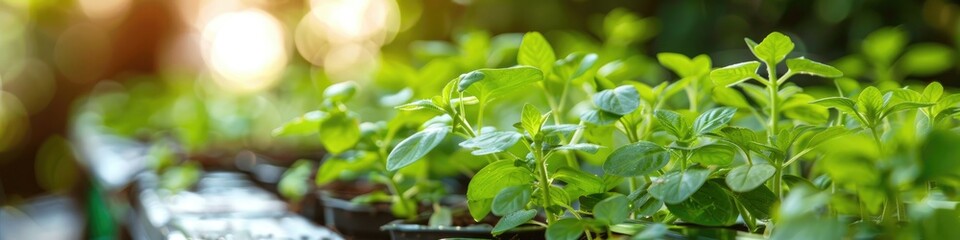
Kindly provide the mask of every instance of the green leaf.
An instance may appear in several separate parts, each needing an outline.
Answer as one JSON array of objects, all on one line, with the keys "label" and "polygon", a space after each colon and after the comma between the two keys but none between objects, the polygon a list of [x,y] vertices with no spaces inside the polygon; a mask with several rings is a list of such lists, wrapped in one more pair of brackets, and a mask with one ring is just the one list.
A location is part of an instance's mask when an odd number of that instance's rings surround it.
[{"label": "green leaf", "polygon": [[711,79],[716,85],[721,86],[731,87],[756,76],[756,73],[760,66],[760,62],[754,61],[750,61],[748,62],[738,63],[711,71],[710,76]]},{"label": "green leaf", "polygon": [[669,204],[675,204],[684,201],[696,192],[706,181],[711,171],[700,167],[692,167],[683,171],[673,171],[652,182],[648,191],[652,196]]},{"label": "green leaf", "polygon": [[938,82],[930,82],[924,89],[922,93],[922,95],[926,101],[935,102],[939,100],[943,94],[944,92],[943,86]]},{"label": "green leaf", "polygon": [[558,60],[554,65],[554,72],[561,78],[558,80],[579,80],[578,78],[585,75],[588,71],[592,69],[597,62],[598,58],[597,54],[591,53],[586,54],[582,53],[571,53],[565,58]]},{"label": "green leaf", "polygon": [[390,153],[387,158],[387,171],[395,171],[414,163],[423,157],[439,144],[446,136],[450,131],[450,127],[430,127],[414,134],[400,142]]},{"label": "green leaf", "polygon": [[479,156],[503,152],[509,149],[517,143],[523,137],[520,133],[509,131],[495,131],[491,132],[484,132],[478,136],[466,140],[460,143],[459,146],[470,149],[476,149],[470,153]]},{"label": "green leaf", "polygon": [[[561,124],[559,125],[544,125],[541,130],[541,134],[544,136],[559,135],[564,135],[572,133],[581,128],[579,125],[573,124]],[[550,114],[545,114],[546,117]]]},{"label": "green leaf", "polygon": [[849,130],[841,126],[834,126],[816,132],[809,137],[804,139],[799,142],[798,146],[801,146],[801,149],[814,148],[825,142],[829,140],[843,135],[849,133]]},{"label": "green leaf", "polygon": [[751,215],[757,219],[764,220],[771,219],[773,207],[778,200],[775,194],[765,186],[762,185],[747,192],[731,192],[736,201],[740,203],[747,211]]},{"label": "green leaf", "polygon": [[757,54],[755,50],[758,44],[756,42],[749,38],[744,38],[745,43],[748,47],[749,50],[756,56]]},{"label": "green leaf", "polygon": [[594,144],[583,143],[579,143],[577,144],[571,144],[560,146],[553,149],[556,150],[565,150],[578,151],[593,154],[597,153],[603,146],[598,145]]},{"label": "green leaf", "polygon": [[353,147],[360,140],[360,121],[354,115],[343,112],[329,114],[328,117],[322,120],[319,125],[319,134],[321,142],[329,153],[338,154],[343,152]]},{"label": "green leaf", "polygon": [[660,64],[673,71],[681,78],[693,77],[708,73],[711,67],[711,62],[709,56],[705,55],[700,55],[693,59],[691,59],[684,55],[676,53],[660,53],[656,55]]},{"label": "green leaf", "polygon": [[460,82],[457,87],[457,91],[462,92],[473,89],[477,92],[476,96],[482,101],[491,101],[507,93],[524,89],[525,85],[543,80],[544,76],[542,72],[536,68],[527,66],[519,66],[517,67],[494,69],[480,69],[461,75]]},{"label": "green leaf", "polygon": [[521,118],[521,124],[524,129],[529,133],[531,137],[536,137],[540,131],[544,122],[545,122],[546,118],[536,107],[531,104],[525,104],[522,111]]},{"label": "green leaf", "polygon": [[597,109],[595,110],[591,110],[584,112],[580,115],[580,119],[584,121],[595,125],[602,126],[612,124],[618,121],[622,116]]},{"label": "green leaf", "polygon": [[727,184],[733,191],[742,192],[750,191],[761,185],[775,173],[776,168],[771,165],[757,163],[759,164],[747,164],[736,167],[730,170],[725,179]]},{"label": "green leaf", "polygon": [[739,216],[733,198],[725,191],[721,185],[713,181],[709,181],[700,188],[687,199],[673,203],[667,203],[666,205],[670,212],[684,221],[706,226],[729,226],[734,224]]},{"label": "green leaf", "polygon": [[733,127],[729,126],[721,129],[722,135],[724,139],[745,150],[757,150],[758,148],[755,143],[759,141],[761,138],[757,133],[750,129],[741,127]]},{"label": "green leaf", "polygon": [[597,107],[604,111],[619,115],[626,115],[636,110],[639,106],[640,96],[636,89],[631,85],[625,85],[612,89],[604,90],[594,95],[593,100]]},{"label": "green leaf", "polygon": [[323,97],[329,100],[336,102],[344,102],[350,99],[355,95],[356,91],[357,84],[351,81],[346,81],[348,82],[343,82],[334,84],[329,86],[325,89],[323,93]]},{"label": "green leaf", "polygon": [[729,146],[721,144],[709,144],[693,149],[689,159],[691,162],[698,163],[705,165],[713,165],[722,166],[729,165],[733,161],[735,153],[735,149]]},{"label": "green leaf", "polygon": [[310,189],[309,182],[310,174],[311,176],[312,163],[308,160],[301,159],[294,163],[294,165],[285,172],[277,185],[278,190],[283,197],[296,201],[299,201],[303,196],[307,194]]},{"label": "green leaf", "polygon": [[453,219],[452,213],[450,209],[446,207],[440,207],[435,209],[435,210],[431,215],[428,221],[428,225],[431,227],[445,227],[452,226],[453,222],[452,217]]},{"label": "green leaf", "polygon": [[662,168],[669,162],[670,156],[669,152],[665,149],[652,142],[642,141],[632,144],[626,145],[617,149],[610,154],[602,167],[605,173],[625,177],[630,177],[646,175],[654,172]]},{"label": "green leaf", "polygon": [[493,200],[491,209],[494,215],[502,216],[525,209],[528,202],[530,202],[532,190],[530,185],[519,185],[517,186],[510,186],[503,189],[499,192]]},{"label": "green leaf", "polygon": [[411,111],[426,110],[430,110],[437,113],[445,113],[445,111],[439,106],[433,103],[433,101],[426,99],[422,99],[398,106],[394,108],[401,111]]},{"label": "green leaf", "polygon": [[482,169],[471,179],[467,189],[468,206],[471,214],[475,220],[483,219],[490,210],[490,205],[498,193],[503,189],[512,186],[527,185],[532,184],[535,180],[530,171],[522,167],[515,166],[513,161],[497,161],[488,165]]},{"label": "green leaf", "polygon": [[318,186],[323,186],[335,180],[339,177],[341,172],[347,169],[349,164],[345,160],[333,158],[328,158],[320,163],[320,167],[317,172],[315,178],[315,184]]},{"label": "green leaf", "polygon": [[654,110],[654,115],[657,119],[659,124],[669,133],[673,135],[679,139],[685,139],[689,132],[687,124],[685,120],[682,116],[675,112],[667,110]]},{"label": "green leaf", "polygon": [[665,224],[661,223],[653,223],[646,226],[643,231],[631,237],[630,240],[652,240],[665,239],[664,237],[669,230]]},{"label": "green leaf", "polygon": [[606,191],[607,189],[603,180],[596,176],[585,172],[568,167],[564,167],[559,169],[551,175],[553,179],[562,181],[567,184],[568,187],[572,186],[582,190],[587,194],[601,193]]},{"label": "green leaf", "polygon": [[785,62],[790,71],[800,74],[804,74],[823,77],[830,78],[835,78],[842,77],[843,73],[839,70],[831,66],[821,63],[807,59],[803,57],[798,58],[789,59]]},{"label": "green leaf", "polygon": [[726,87],[714,87],[712,93],[712,100],[720,104],[724,105],[738,108],[743,109],[747,109],[751,108],[750,104],[748,103],[743,95],[735,89]]},{"label": "green leaf", "polygon": [[307,135],[318,133],[320,122],[327,117],[327,113],[320,111],[313,111],[305,113],[301,116],[291,120],[285,123],[279,127],[272,130],[272,136],[278,136]]},{"label": "green leaf", "polygon": [[552,240],[579,240],[585,229],[585,225],[577,219],[573,218],[566,218],[555,222],[549,225],[546,231],[546,238]]},{"label": "green leaf", "polygon": [[609,226],[621,223],[626,220],[629,214],[629,211],[625,211],[628,207],[628,201],[625,195],[617,194],[607,198],[597,203],[593,208],[594,218],[604,222]]},{"label": "green leaf", "polygon": [[472,218],[476,221],[480,221],[486,217],[491,211],[491,207],[493,198],[484,198],[486,199],[467,200],[467,206]]},{"label": "green leaf", "polygon": [[644,189],[639,189],[630,195],[627,199],[631,199],[631,211],[636,213],[637,216],[643,217],[652,216],[656,214],[662,208],[664,204],[661,200],[655,198],[651,195]]},{"label": "green leaf", "polygon": [[866,121],[871,126],[879,119],[881,111],[885,106],[887,100],[876,87],[871,86],[864,89],[859,95],[857,101],[857,106],[859,111],[863,113]]},{"label": "green leaf", "polygon": [[817,104],[826,107],[830,108],[834,108],[843,113],[850,115],[857,116],[856,107],[856,103],[852,100],[848,98],[844,97],[829,97],[827,98],[819,99],[815,101],[809,102],[812,104]]},{"label": "green leaf", "polygon": [[495,236],[499,235],[514,228],[523,224],[533,219],[537,214],[537,210],[521,210],[509,214],[500,219],[494,227],[491,232]]},{"label": "green leaf", "polygon": [[721,107],[708,110],[700,115],[694,122],[693,125],[694,135],[701,135],[712,131],[716,129],[721,127],[729,122],[733,117],[736,112],[736,109],[731,107]]},{"label": "green leaf", "polygon": [[545,76],[549,76],[553,71],[553,65],[556,60],[556,57],[551,46],[543,36],[538,32],[528,32],[523,37],[517,57],[517,62],[521,65],[526,65],[538,68],[543,72]]},{"label": "green leaf", "polygon": [[772,32],[763,39],[754,49],[754,53],[758,59],[762,60],[771,66],[774,66],[785,58],[794,48],[794,44],[789,37],[778,32]]}]

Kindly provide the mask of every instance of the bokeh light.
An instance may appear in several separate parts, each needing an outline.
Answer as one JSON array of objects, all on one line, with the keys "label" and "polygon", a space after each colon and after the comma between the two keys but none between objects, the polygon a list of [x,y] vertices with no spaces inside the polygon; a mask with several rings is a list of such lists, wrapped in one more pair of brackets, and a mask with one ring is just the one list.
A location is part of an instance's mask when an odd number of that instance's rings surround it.
[{"label": "bokeh light", "polygon": [[251,91],[260,90],[273,85],[279,78],[287,62],[286,42],[283,27],[279,21],[264,11],[255,9],[250,9],[234,12],[224,13],[210,21],[204,28],[202,35],[202,49],[204,58],[211,71],[215,74],[215,80],[223,87],[239,91]]},{"label": "bokeh light", "polygon": [[295,43],[298,51],[304,59],[315,65],[324,67],[325,71],[333,81],[359,80],[367,78],[374,68],[379,57],[380,47],[394,39],[401,26],[401,21],[399,7],[394,0],[311,0],[310,5],[310,13],[303,17],[296,28],[295,37]]},{"label": "bokeh light", "polygon": [[89,82],[99,80],[107,72],[111,62],[112,52],[111,43],[106,30],[97,25],[87,23],[74,25],[60,35],[54,48],[54,61],[58,70],[69,80],[79,83]]},{"label": "bokeh light", "polygon": [[[30,124],[28,114],[18,98],[14,95],[7,92],[0,91],[0,153],[19,146],[29,132]],[[4,159],[0,158],[0,162],[14,159]]]},{"label": "bokeh light", "polygon": [[93,19],[108,19],[121,17],[127,13],[131,5],[131,0],[78,0],[78,4],[85,15]]}]

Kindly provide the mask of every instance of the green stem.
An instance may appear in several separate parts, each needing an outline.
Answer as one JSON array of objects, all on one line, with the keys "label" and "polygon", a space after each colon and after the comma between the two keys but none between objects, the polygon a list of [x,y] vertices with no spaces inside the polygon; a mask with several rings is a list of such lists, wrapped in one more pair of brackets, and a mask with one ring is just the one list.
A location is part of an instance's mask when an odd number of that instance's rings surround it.
[{"label": "green stem", "polygon": [[551,200],[549,179],[547,175],[547,171],[546,160],[543,155],[541,143],[535,143],[533,151],[536,160],[538,176],[537,174],[538,180],[543,196],[541,197],[543,206],[547,216],[547,223],[549,224],[553,223],[557,218],[547,209],[552,202]]},{"label": "green stem", "polygon": [[404,197],[400,191],[399,187],[394,178],[394,174],[388,174],[386,178],[388,179],[388,190],[394,193],[394,196],[396,196],[397,204],[400,204],[406,213],[410,213],[410,215],[405,217],[411,221],[416,215],[414,210],[410,209],[407,203],[408,199]]},{"label": "green stem", "polygon": [[878,151],[882,151],[883,150],[882,143],[880,136],[879,130],[874,126],[875,127],[870,127],[872,134],[878,149]]},{"label": "green stem", "polygon": [[779,119],[779,111],[778,107],[779,103],[779,82],[776,76],[775,65],[767,64],[768,76],[769,82],[768,87],[770,98],[770,107],[769,124],[768,137],[775,136],[777,130],[777,126]]},{"label": "green stem", "polygon": [[[411,220],[416,216],[415,211],[410,209],[407,203],[407,199],[403,197],[398,185],[394,179],[395,174],[385,169],[381,169],[384,171],[383,174],[388,181],[388,189],[396,198],[398,202],[395,204],[400,204],[403,209],[408,213],[413,213],[406,217]],[[378,152],[379,158],[382,162],[381,166],[386,166],[386,160],[388,155],[387,150],[388,146],[395,134],[395,131],[388,131],[387,136],[381,142],[378,147]]]},{"label": "green stem", "polygon": [[485,105],[486,105],[485,101],[480,101],[478,105],[478,115],[477,119],[478,131],[478,135],[481,134],[483,128],[483,124]]}]

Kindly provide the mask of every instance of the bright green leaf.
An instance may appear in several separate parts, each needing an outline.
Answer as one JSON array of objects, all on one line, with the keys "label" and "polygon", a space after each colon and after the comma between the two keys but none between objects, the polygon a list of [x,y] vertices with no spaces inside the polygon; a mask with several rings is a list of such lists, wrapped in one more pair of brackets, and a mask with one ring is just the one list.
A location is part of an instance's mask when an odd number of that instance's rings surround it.
[{"label": "bright green leaf", "polygon": [[712,131],[716,129],[721,127],[729,122],[733,117],[736,112],[736,109],[731,107],[721,107],[708,110],[703,113],[694,121],[693,126],[694,135],[701,135]]},{"label": "bright green leaf", "polygon": [[461,75],[460,82],[457,87],[457,91],[462,92],[473,89],[477,92],[476,96],[482,101],[490,101],[510,92],[523,90],[525,85],[543,80],[544,76],[542,72],[536,68],[527,66],[520,66],[516,67],[495,69],[483,69],[477,70]]},{"label": "bright green leaf", "polygon": [[730,170],[725,179],[727,184],[733,191],[742,192],[750,191],[761,185],[775,173],[776,168],[768,164],[747,164],[736,167]]},{"label": "bright green leaf", "polygon": [[279,127],[272,130],[272,135],[276,136],[307,135],[314,134],[319,132],[319,123],[328,115],[324,112],[320,111],[313,111],[305,113],[301,116],[287,122]]},{"label": "bright green leaf", "polygon": [[679,203],[685,200],[695,193],[706,181],[711,171],[707,169],[696,167],[692,167],[683,171],[674,171],[670,172],[656,180],[650,185],[649,192],[652,196],[669,204],[674,204]]},{"label": "bright green leaf", "polygon": [[707,226],[729,226],[734,224],[739,216],[733,198],[723,189],[721,185],[713,181],[709,181],[697,190],[689,198],[673,203],[667,203],[666,205],[670,212],[686,222]]},{"label": "bright green leaf", "polygon": [[537,136],[540,131],[545,120],[544,115],[536,107],[531,104],[525,104],[522,111],[521,116],[521,124],[524,129],[529,133],[531,137]]},{"label": "bright green leaf", "polygon": [[758,59],[762,60],[768,64],[775,65],[783,60],[794,48],[794,44],[789,37],[778,32],[773,32],[768,35],[754,48],[754,52]]},{"label": "bright green leaf", "polygon": [[553,72],[553,65],[556,60],[556,57],[551,46],[543,36],[538,32],[528,32],[523,37],[517,57],[517,62],[521,65],[526,65],[538,68],[547,76]]},{"label": "bright green leaf", "polygon": [[491,209],[493,213],[498,216],[502,216],[525,209],[528,202],[530,202],[532,190],[529,185],[519,185],[515,186],[510,186],[503,189],[499,192],[493,200]]},{"label": "bright green leaf", "polygon": [[341,153],[353,147],[360,140],[360,120],[351,114],[343,112],[331,114],[320,122],[318,127],[319,131],[320,140],[328,152],[335,154]]},{"label": "bright green leaf", "polygon": [[626,115],[634,111],[639,107],[640,101],[640,96],[636,89],[631,85],[626,85],[611,89],[610,89],[599,92],[593,96],[593,101],[599,109],[618,115]]},{"label": "bright green leaf", "polygon": [[607,198],[597,203],[593,208],[594,218],[602,221],[609,225],[613,225],[618,224],[626,220],[629,215],[629,211],[625,211],[628,207],[628,201],[625,195],[617,194]]},{"label": "bright green leaf", "polygon": [[401,168],[412,164],[422,158],[440,143],[450,131],[450,127],[430,127],[414,134],[400,142],[390,153],[387,158],[387,171],[395,171]]},{"label": "bright green leaf", "polygon": [[630,177],[646,175],[661,169],[669,162],[670,156],[669,152],[665,149],[651,142],[643,141],[631,144],[615,149],[608,157],[603,166],[604,173],[625,177]]},{"label": "bright green leaf", "polygon": [[523,137],[520,133],[509,131],[495,131],[491,132],[484,132],[477,136],[466,140],[460,143],[459,146],[470,149],[476,149],[470,153],[478,156],[498,153],[506,151],[516,144]]},{"label": "bright green leaf", "polygon": [[756,73],[760,66],[760,62],[754,61],[747,62],[739,63],[713,70],[710,74],[710,77],[715,85],[730,87],[742,82],[750,79],[756,76]]},{"label": "bright green leaf", "polygon": [[537,214],[537,210],[521,210],[509,214],[500,219],[494,227],[491,232],[495,236],[499,235],[514,228],[523,224],[533,219]]},{"label": "bright green leaf", "polygon": [[468,206],[471,214],[476,221],[486,216],[490,210],[489,205],[499,192],[506,187],[532,184],[535,180],[531,172],[523,167],[515,166],[513,161],[497,161],[488,165],[482,169],[471,179],[467,189]]},{"label": "bright green leaf", "polygon": [[685,139],[689,132],[687,124],[685,120],[682,116],[675,112],[667,110],[655,110],[654,115],[657,119],[659,124],[669,133],[675,136],[680,139]]},{"label": "bright green leaf", "polygon": [[602,126],[612,124],[618,121],[622,116],[597,109],[595,110],[591,110],[584,112],[580,115],[580,119],[584,121],[595,125]]},{"label": "bright green leaf", "polygon": [[729,146],[721,144],[709,144],[696,148],[691,151],[691,155],[689,159],[692,162],[707,165],[711,165],[724,166],[732,163],[735,153],[735,149]]},{"label": "bright green leaf", "polygon": [[551,224],[547,229],[546,234],[546,238],[552,240],[579,240],[583,232],[585,227],[583,223],[581,223],[579,219],[571,218],[565,218],[567,219],[562,219]]},{"label": "bright green leaf", "polygon": [[829,78],[835,78],[842,77],[843,73],[839,70],[831,66],[821,63],[807,59],[803,57],[797,58],[789,59],[785,62],[790,71],[800,74],[804,74],[817,76]]}]

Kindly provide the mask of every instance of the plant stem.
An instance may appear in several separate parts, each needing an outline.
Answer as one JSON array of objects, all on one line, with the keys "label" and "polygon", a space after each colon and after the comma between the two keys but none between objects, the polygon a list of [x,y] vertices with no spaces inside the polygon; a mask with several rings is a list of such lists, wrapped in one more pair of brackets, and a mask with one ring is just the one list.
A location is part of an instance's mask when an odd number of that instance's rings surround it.
[{"label": "plant stem", "polygon": [[548,225],[552,223],[556,220],[556,217],[547,209],[550,205],[552,203],[550,193],[550,187],[549,179],[547,175],[547,171],[546,160],[543,155],[542,150],[542,143],[538,142],[534,144],[534,154],[536,161],[538,176],[537,174],[539,184],[542,191],[540,192],[543,194],[542,199],[544,209],[547,216],[547,221]]},{"label": "plant stem", "polygon": [[767,66],[769,83],[768,87],[770,98],[770,110],[769,121],[768,138],[776,135],[778,121],[779,121],[778,111],[779,99],[779,82],[776,76],[775,66],[776,65],[772,66],[768,62]]},{"label": "plant stem", "polygon": [[[394,179],[395,174],[383,168],[383,174],[388,181],[388,190],[395,196],[397,196],[397,203],[394,204],[400,204],[405,211],[412,214],[406,217],[409,219],[413,219],[417,214],[408,207],[407,200],[405,197],[403,197],[398,185]],[[387,150],[388,146],[392,139],[396,131],[388,131],[387,136],[381,142],[378,147],[378,153],[379,157],[383,163],[379,166],[386,166],[386,160],[388,156]]]}]

